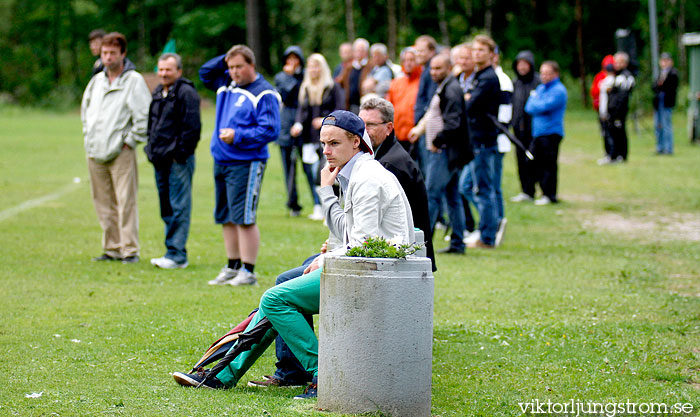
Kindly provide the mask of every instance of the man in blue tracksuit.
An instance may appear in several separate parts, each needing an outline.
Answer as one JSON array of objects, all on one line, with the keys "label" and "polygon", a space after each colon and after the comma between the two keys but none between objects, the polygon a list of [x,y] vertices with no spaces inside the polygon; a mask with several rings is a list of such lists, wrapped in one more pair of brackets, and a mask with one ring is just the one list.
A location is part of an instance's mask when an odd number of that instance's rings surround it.
[{"label": "man in blue tracksuit", "polygon": [[557,201],[557,162],[559,145],[564,135],[563,123],[567,100],[567,93],[566,89],[559,79],[559,65],[553,61],[546,61],[541,64],[540,73],[541,84],[537,87],[526,103],[525,112],[532,116],[532,136],[534,140],[534,158],[536,177],[544,195],[535,201],[535,205],[546,205]]},{"label": "man in blue tracksuit", "polygon": [[216,223],[221,224],[228,263],[209,284],[214,285],[253,285],[257,283],[254,271],[259,245],[260,234],[256,224],[256,212],[265,165],[269,156],[267,144],[277,139],[280,128],[280,96],[274,89],[255,69],[255,57],[251,49],[244,45],[235,45],[225,55],[219,56],[205,63],[199,70],[200,78],[206,87],[216,92],[216,119],[210,147],[214,162],[214,172],[216,196],[216,204],[214,215]]}]

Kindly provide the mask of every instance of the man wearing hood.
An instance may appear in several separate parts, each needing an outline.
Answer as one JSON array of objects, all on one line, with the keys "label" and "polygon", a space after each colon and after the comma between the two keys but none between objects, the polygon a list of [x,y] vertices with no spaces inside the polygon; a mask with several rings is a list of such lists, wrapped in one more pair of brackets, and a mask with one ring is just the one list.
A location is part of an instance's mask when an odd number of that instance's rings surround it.
[{"label": "man wearing hood", "polygon": [[84,144],[87,155],[93,201],[103,233],[102,238],[103,254],[94,261],[109,261],[120,260],[124,263],[133,263],[139,261],[138,216],[137,199],[138,179],[135,149],[138,143],[146,140],[148,113],[151,96],[143,77],[135,71],[132,63],[126,59],[127,43],[123,34],[112,32],[103,37],[100,55],[105,69],[93,76],[83,95],[81,106],[81,117],[83,128]]},{"label": "man wearing hood", "polygon": [[151,264],[157,267],[166,269],[185,268],[188,264],[186,245],[189,231],[191,210],[191,188],[195,162],[194,153],[201,135],[200,101],[192,81],[182,77],[182,61],[179,55],[172,53],[165,53],[158,59],[158,76],[161,82],[154,91],[149,111],[148,130],[148,144],[144,148],[149,160],[154,165],[156,184],[159,194],[161,217],[165,224],[165,238],[166,252],[163,257],[151,259]]},{"label": "man wearing hood", "polygon": [[396,138],[399,142],[413,158],[414,160],[418,159],[415,153],[418,151],[409,138],[409,132],[414,126],[414,108],[421,78],[423,67],[418,65],[415,48],[407,47],[401,52],[400,56],[401,64],[405,77],[400,77],[392,80],[386,98],[391,102],[394,107],[394,126]]},{"label": "man wearing hood", "polygon": [[[525,148],[530,149],[533,140],[531,127],[532,123],[532,117],[524,111],[525,104],[532,91],[540,84],[539,74],[535,70],[534,54],[530,51],[526,50],[518,53],[512,66],[517,76],[514,85],[512,100],[512,123],[514,134],[521,142]],[[510,199],[513,202],[533,201],[535,194],[535,168],[533,162],[527,158],[523,150],[516,148],[518,172],[522,192]]]},{"label": "man wearing hood", "polygon": [[302,208],[299,204],[296,183],[296,159],[295,148],[300,156],[302,143],[301,137],[291,137],[290,130],[294,123],[298,105],[299,88],[303,80],[305,59],[300,46],[290,46],[285,51],[283,55],[284,66],[282,71],[276,74],[274,80],[275,85],[282,99],[282,106],[280,112],[280,131],[277,141],[280,149],[288,200],[287,205],[291,215],[295,217],[299,215]]}]

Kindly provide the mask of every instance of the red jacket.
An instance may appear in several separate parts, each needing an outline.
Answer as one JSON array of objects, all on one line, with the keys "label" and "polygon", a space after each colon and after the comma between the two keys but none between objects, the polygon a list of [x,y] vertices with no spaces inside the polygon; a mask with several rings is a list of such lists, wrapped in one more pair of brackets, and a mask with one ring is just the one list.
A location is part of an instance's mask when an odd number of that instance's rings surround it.
[{"label": "red jacket", "polygon": [[397,139],[401,141],[407,141],[410,131],[414,126],[414,108],[419,87],[420,79],[423,67],[418,64],[411,74],[392,80],[386,96],[386,99],[392,103],[394,107],[394,130]]},{"label": "red jacket", "polygon": [[599,104],[600,84],[607,75],[605,68],[608,65],[612,65],[614,61],[613,55],[606,55],[602,61],[601,66],[602,70],[596,74],[593,80],[590,92],[593,102],[594,109],[597,111],[599,110]]}]

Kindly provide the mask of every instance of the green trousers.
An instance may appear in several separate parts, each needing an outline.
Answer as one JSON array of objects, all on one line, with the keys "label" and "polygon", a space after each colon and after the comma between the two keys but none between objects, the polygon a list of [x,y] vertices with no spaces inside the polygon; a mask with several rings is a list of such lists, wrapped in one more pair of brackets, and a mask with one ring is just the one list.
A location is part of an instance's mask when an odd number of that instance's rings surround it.
[{"label": "green trousers", "polygon": [[267,290],[262,296],[259,309],[245,330],[250,330],[265,317],[271,322],[274,330],[270,330],[265,334],[260,342],[252,346],[250,350],[242,353],[220,372],[215,377],[228,387],[235,386],[240,379],[271,344],[276,337],[275,330],[284,340],[305,369],[315,377],[318,372],[318,340],[313,330],[305,319],[303,314],[318,314],[320,299],[320,276],[323,269],[319,268],[310,273],[275,286]]}]

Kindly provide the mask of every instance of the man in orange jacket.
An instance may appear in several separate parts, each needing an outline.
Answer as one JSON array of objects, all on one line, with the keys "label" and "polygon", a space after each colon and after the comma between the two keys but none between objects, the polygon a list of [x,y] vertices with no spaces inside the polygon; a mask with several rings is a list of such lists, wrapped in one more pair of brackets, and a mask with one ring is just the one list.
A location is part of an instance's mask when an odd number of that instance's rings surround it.
[{"label": "man in orange jacket", "polygon": [[402,68],[405,76],[397,78],[391,81],[390,87],[385,98],[392,103],[395,109],[394,118],[394,129],[396,137],[401,145],[406,149],[414,160],[417,160],[417,155],[418,150],[413,142],[409,141],[409,132],[414,126],[414,108],[419,87],[423,67],[418,65],[416,59],[416,53],[415,49],[411,47],[407,47],[402,51],[400,56]]},{"label": "man in orange jacket", "polygon": [[[597,114],[599,110],[600,90],[600,84],[605,79],[608,74],[606,70],[606,66],[613,65],[614,59],[612,55],[606,55],[602,61],[601,66],[601,71],[596,74],[592,82],[590,93],[593,100],[593,106]],[[605,121],[599,118],[605,153],[605,156],[610,160],[611,150],[611,139],[608,132]]]}]

